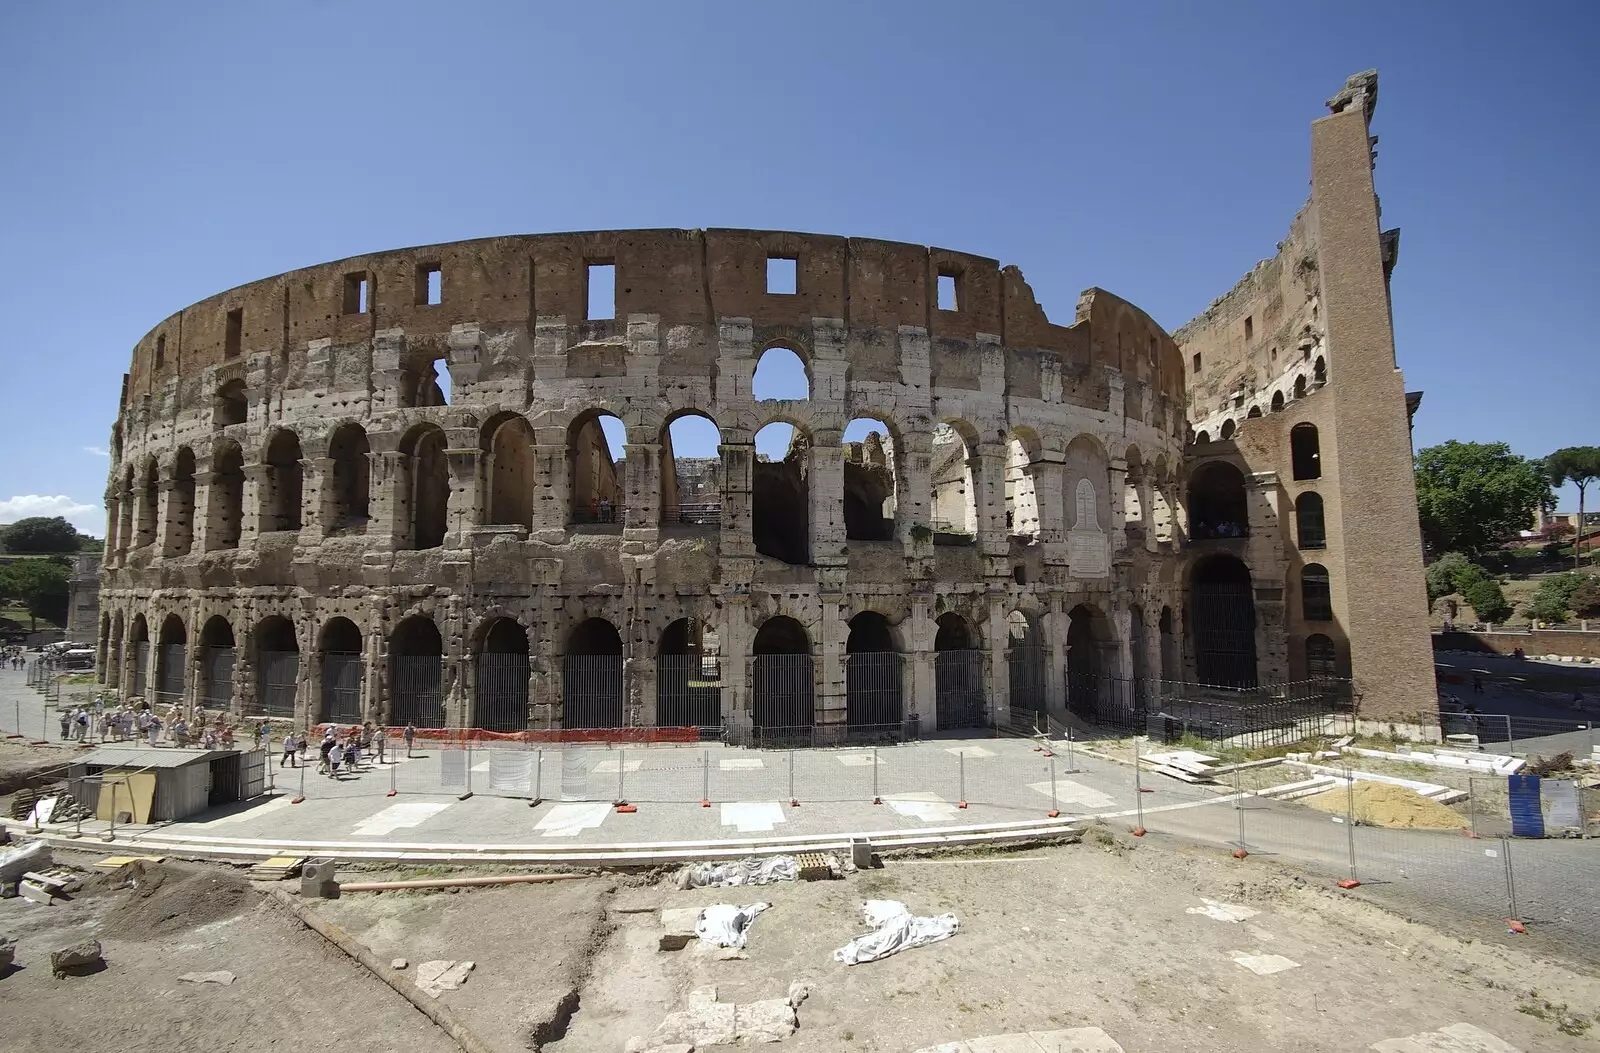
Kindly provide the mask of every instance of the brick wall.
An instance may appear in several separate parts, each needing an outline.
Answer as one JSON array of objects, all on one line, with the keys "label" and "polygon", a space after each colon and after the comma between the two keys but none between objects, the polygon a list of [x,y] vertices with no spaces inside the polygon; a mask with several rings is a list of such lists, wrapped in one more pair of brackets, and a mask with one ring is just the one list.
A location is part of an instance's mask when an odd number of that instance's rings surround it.
[{"label": "brick wall", "polygon": [[1435,650],[1473,651],[1510,654],[1520,646],[1526,655],[1535,656],[1547,654],[1568,655],[1600,659],[1600,623],[1590,623],[1594,627],[1587,631],[1577,630],[1537,630],[1529,632],[1469,632],[1463,631],[1437,632],[1433,634],[1433,645]]}]

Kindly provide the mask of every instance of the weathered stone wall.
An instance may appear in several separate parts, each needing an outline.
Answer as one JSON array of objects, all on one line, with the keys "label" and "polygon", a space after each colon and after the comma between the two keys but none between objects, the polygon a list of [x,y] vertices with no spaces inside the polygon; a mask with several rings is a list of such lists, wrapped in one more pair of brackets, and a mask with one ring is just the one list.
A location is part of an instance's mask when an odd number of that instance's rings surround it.
[{"label": "weathered stone wall", "polygon": [[[755,655],[800,638],[811,655],[812,721],[841,731],[853,712],[845,669],[852,619],[872,611],[890,624],[903,675],[902,708],[933,728],[941,718],[934,672],[936,619],[957,613],[980,653],[989,716],[1009,708],[1006,618],[1020,611],[1036,629],[1053,705],[1064,698],[1069,613],[1096,620],[1097,669],[1105,675],[1162,675],[1159,653],[1134,668],[1131,619],[1153,640],[1163,611],[1182,629],[1176,574],[1182,515],[1168,515],[1166,531],[1127,528],[1129,486],[1176,506],[1185,394],[1177,345],[1138,309],[1099,289],[1083,293],[1072,325],[1050,323],[1018,271],[977,256],[901,244],[771,231],[624,231],[500,238],[376,254],[300,270],[220,294],[170,317],[137,344],[113,441],[102,633],[105,676],[129,693],[169,692],[192,704],[221,693],[204,672],[226,642],[235,654],[228,704],[252,712],[263,695],[266,652],[298,651],[298,680],[287,689],[299,721],[351,715],[340,692],[359,692],[359,715],[483,725],[511,691],[516,727],[557,728],[592,720],[590,682],[563,672],[620,655],[618,725],[667,722],[667,670],[682,640],[713,640],[722,666],[715,718],[733,726],[766,723]],[[877,453],[892,479],[887,537],[852,539],[846,519],[846,424],[859,416],[883,420],[891,433]],[[715,519],[683,523],[669,514],[688,494],[673,465],[668,423],[688,410],[711,417],[722,441],[704,493],[721,506]],[[942,422],[959,438],[970,538],[945,546],[932,537],[934,428]],[[764,475],[782,471],[803,509],[804,558],[765,555],[756,525]],[[807,400],[755,401],[750,384],[761,354],[780,345],[800,355],[811,387]],[[772,420],[797,426],[789,464],[757,463],[753,435]],[[615,267],[614,318],[588,318],[589,283],[598,265]],[[795,260],[795,292],[766,291],[768,258]],[[1029,494],[1027,535],[1015,537],[1005,521],[1020,489]],[[141,642],[184,666],[179,677],[138,661]],[[626,448],[605,447],[598,413],[621,419]],[[344,654],[361,668],[353,687],[338,682]],[[955,285],[955,309],[938,308],[939,283]],[[526,691],[502,683],[505,667],[526,678]]]}]

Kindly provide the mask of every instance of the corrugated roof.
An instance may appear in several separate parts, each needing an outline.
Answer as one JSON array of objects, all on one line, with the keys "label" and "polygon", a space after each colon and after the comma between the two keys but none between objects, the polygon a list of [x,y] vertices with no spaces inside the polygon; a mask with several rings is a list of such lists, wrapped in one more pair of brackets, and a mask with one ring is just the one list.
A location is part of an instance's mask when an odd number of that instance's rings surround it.
[{"label": "corrugated roof", "polygon": [[94,750],[87,754],[74,759],[74,763],[102,767],[111,767],[132,769],[143,768],[176,768],[195,763],[208,762],[214,758],[238,754],[233,750],[218,750],[167,748],[109,745]]}]

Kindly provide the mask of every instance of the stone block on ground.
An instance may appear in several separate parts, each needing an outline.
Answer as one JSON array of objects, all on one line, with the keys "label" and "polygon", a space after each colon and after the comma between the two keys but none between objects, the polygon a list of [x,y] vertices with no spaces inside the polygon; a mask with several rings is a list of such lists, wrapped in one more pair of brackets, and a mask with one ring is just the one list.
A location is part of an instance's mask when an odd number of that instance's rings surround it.
[{"label": "stone block on ground", "polygon": [[234,974],[228,971],[218,970],[216,971],[186,973],[178,976],[178,981],[199,984],[218,984],[224,986],[231,986],[236,978]]},{"label": "stone block on ground", "polygon": [[417,987],[430,997],[437,998],[444,992],[457,989],[466,982],[468,975],[476,965],[471,961],[434,960],[419,964],[415,982]]},{"label": "stone block on ground", "polygon": [[20,882],[27,872],[48,869],[52,864],[51,850],[48,845],[41,841],[36,841],[19,847],[0,852],[0,883]]},{"label": "stone block on ground", "polygon": [[15,939],[0,934],[0,971],[4,971],[13,965],[15,958]]},{"label": "stone block on ground", "polygon": [[728,1003],[700,1003],[668,1014],[647,1039],[646,1049],[680,1043],[696,1048],[734,1042],[737,1036],[735,1021],[735,1005]]},{"label": "stone block on ground", "polygon": [[52,905],[58,900],[50,888],[29,880],[24,880],[19,885],[19,894],[28,901],[44,905]]},{"label": "stone block on ground", "polygon": [[659,913],[662,930],[657,949],[664,951],[673,951],[680,950],[696,939],[696,926],[702,912],[700,908],[666,908]]},{"label": "stone block on ground", "polygon": [[51,956],[52,974],[57,977],[88,972],[94,970],[103,965],[103,955],[101,945],[98,941],[88,941],[77,945],[53,952]]},{"label": "stone block on ground", "polygon": [[797,1020],[794,1008],[786,998],[760,1000],[755,1002],[736,1004],[735,1009],[735,1031],[738,1039],[759,1042],[774,1042],[783,1040],[796,1031]]},{"label": "stone block on ground", "polygon": [[408,961],[404,958],[394,958],[391,962],[391,969],[402,971],[408,968]]}]

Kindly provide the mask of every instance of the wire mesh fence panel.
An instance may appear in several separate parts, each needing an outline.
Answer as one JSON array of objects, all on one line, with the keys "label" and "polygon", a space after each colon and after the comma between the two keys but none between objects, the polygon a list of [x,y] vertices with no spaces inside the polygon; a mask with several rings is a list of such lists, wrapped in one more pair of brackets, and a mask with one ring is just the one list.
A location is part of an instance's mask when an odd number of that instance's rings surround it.
[{"label": "wire mesh fence panel", "polygon": [[202,705],[211,709],[228,709],[232,705],[233,681],[236,653],[233,648],[207,647],[202,658]]},{"label": "wire mesh fence panel", "polygon": [[1576,717],[1568,719],[1479,712],[1442,705],[1439,714],[1441,730],[1446,735],[1474,735],[1483,746],[1493,750],[1523,756],[1536,753],[1549,759],[1569,752],[1575,757],[1589,757],[1600,742],[1600,731],[1593,720]]},{"label": "wire mesh fence panel", "polygon": [[985,682],[983,652],[978,650],[958,649],[937,652],[935,656],[935,696],[938,730],[985,727],[987,723],[986,703],[987,693]]},{"label": "wire mesh fence panel", "polygon": [[530,751],[491,749],[482,752],[487,753],[489,763],[487,786],[489,792],[514,796],[529,797],[534,793],[533,783],[536,755]]},{"label": "wire mesh fence panel", "polygon": [[294,717],[300,665],[298,652],[261,651],[258,657],[257,682],[254,698],[245,698],[246,716]]},{"label": "wire mesh fence panel", "polygon": [[182,644],[168,644],[160,647],[158,656],[155,691],[165,698],[173,698],[181,700],[185,686],[185,667],[187,656],[187,647]]},{"label": "wire mesh fence panel", "polygon": [[[362,687],[364,682],[365,666],[362,656],[357,653],[327,652],[322,657],[322,693],[321,720],[330,723],[354,723],[360,720]],[[398,679],[395,688],[398,697]],[[403,724],[404,720],[396,719]]]},{"label": "wire mesh fence panel", "polygon": [[900,654],[892,652],[861,652],[845,655],[846,677],[847,721],[850,738],[878,738],[885,726],[893,728],[901,725],[903,716],[902,695],[902,670]]},{"label": "wire mesh fence panel", "polygon": [[529,726],[529,657],[520,653],[479,653],[475,663],[475,691],[473,716],[470,722],[473,727],[496,732],[521,731]]},{"label": "wire mesh fence panel", "polygon": [[[751,699],[752,719],[758,741],[765,745],[782,745],[779,736],[796,739],[795,745],[811,745],[810,727],[814,724],[814,658],[807,654],[762,654],[751,659]],[[804,741],[798,741],[801,729],[805,730]]]},{"label": "wire mesh fence panel", "polygon": [[662,655],[657,661],[657,725],[664,727],[713,727],[721,724],[721,686],[720,663],[717,658],[696,653]]},{"label": "wire mesh fence panel", "polygon": [[740,750],[710,751],[703,763],[708,767],[710,789],[709,800],[722,809],[720,817],[724,825],[743,833],[772,829],[775,824],[784,822],[782,810],[790,799],[791,754]]},{"label": "wire mesh fence panel", "polygon": [[1020,645],[1011,648],[1007,653],[1010,705],[1014,721],[1019,710],[1043,715],[1048,712],[1045,671],[1046,667],[1046,650],[1038,645]]},{"label": "wire mesh fence panel", "polygon": [[141,642],[136,645],[131,689],[134,696],[141,696],[151,689],[148,678],[151,655],[151,645],[147,642]]},{"label": "wire mesh fence panel", "polygon": [[623,679],[623,657],[617,655],[568,655],[563,658],[563,726],[567,728],[588,729],[619,728],[623,726],[624,706]]},{"label": "wire mesh fence panel", "polygon": [[618,751],[624,756],[622,796],[631,803],[654,802],[696,804],[704,798],[708,751],[701,748],[652,748]]},{"label": "wire mesh fence panel", "polygon": [[413,724],[418,728],[442,728],[446,725],[443,689],[443,659],[435,654],[414,656],[393,656],[390,660],[391,723],[398,726]]}]

